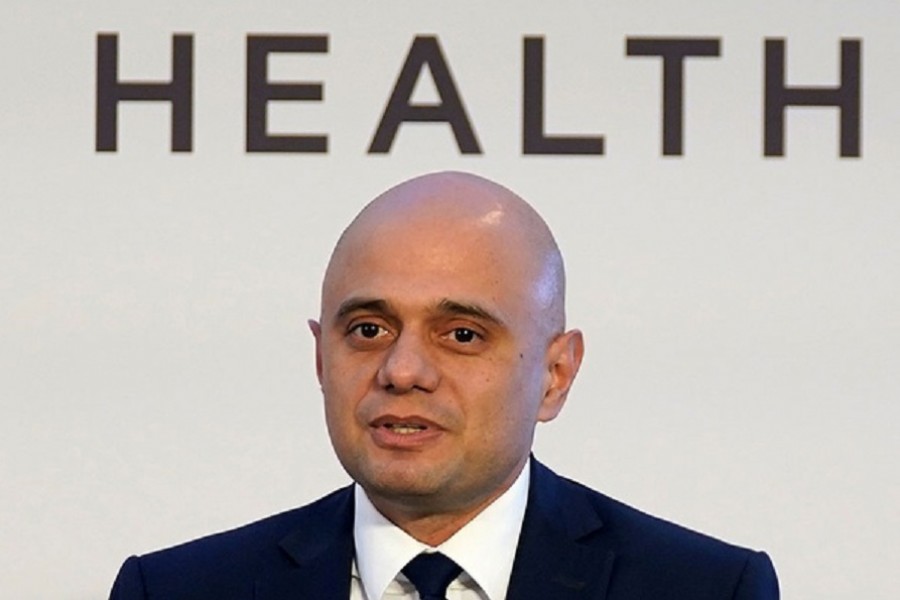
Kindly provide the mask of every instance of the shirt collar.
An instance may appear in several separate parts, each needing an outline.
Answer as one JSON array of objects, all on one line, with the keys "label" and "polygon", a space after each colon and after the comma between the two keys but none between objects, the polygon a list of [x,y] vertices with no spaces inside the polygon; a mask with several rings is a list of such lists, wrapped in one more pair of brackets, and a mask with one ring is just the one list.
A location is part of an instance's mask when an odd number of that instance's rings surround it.
[{"label": "shirt collar", "polygon": [[373,505],[362,488],[356,483],[354,496],[355,506],[354,537],[356,552],[355,565],[368,598],[379,600],[403,567],[420,552],[438,550],[455,561],[481,588],[490,600],[504,600],[508,586],[527,501],[530,473],[530,458],[513,485],[448,540],[435,549],[416,540],[384,517]]}]

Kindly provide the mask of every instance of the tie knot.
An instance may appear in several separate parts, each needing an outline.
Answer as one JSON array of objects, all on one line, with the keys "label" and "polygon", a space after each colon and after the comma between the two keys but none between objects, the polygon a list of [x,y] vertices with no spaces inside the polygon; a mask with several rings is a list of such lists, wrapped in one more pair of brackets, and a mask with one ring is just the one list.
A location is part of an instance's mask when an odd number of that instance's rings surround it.
[{"label": "tie knot", "polygon": [[422,553],[413,558],[402,570],[403,574],[411,581],[418,591],[421,600],[445,600],[447,587],[462,571],[461,567],[448,557],[440,553]]}]

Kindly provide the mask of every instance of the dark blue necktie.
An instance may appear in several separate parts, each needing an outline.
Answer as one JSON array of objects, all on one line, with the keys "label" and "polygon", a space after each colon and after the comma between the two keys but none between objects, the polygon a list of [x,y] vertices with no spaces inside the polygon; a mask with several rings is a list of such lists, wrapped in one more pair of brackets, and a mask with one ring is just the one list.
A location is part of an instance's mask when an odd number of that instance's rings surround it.
[{"label": "dark blue necktie", "polygon": [[413,583],[417,590],[421,600],[446,600],[446,591],[449,584],[463,571],[453,560],[440,553],[422,553],[411,560],[402,570],[403,574]]}]

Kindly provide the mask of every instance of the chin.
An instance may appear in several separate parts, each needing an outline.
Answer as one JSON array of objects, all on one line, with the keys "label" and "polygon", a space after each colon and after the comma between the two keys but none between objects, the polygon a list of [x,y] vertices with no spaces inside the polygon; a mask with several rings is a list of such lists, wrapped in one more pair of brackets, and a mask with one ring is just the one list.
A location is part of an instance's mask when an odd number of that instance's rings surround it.
[{"label": "chin", "polygon": [[393,464],[379,466],[367,471],[359,478],[355,478],[367,491],[370,495],[375,494],[387,498],[401,499],[406,498],[415,498],[419,499],[430,496],[440,495],[443,488],[440,482],[436,480],[434,469],[424,465],[418,466]]}]

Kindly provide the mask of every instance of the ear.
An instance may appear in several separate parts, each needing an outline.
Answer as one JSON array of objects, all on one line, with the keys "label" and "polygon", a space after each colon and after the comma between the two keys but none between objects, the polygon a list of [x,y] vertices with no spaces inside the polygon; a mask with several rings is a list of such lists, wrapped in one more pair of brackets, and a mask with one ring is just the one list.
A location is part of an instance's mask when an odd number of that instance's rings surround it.
[{"label": "ear", "polygon": [[545,422],[554,419],[560,412],[565,402],[570,388],[576,376],[581,364],[584,352],[584,345],[582,332],[576,329],[563,333],[553,340],[547,350],[547,386],[538,411],[538,421]]},{"label": "ear", "polygon": [[309,328],[315,340],[315,361],[317,378],[321,387],[322,381],[322,366],[321,343],[321,327],[320,323],[310,318],[307,322]]}]

